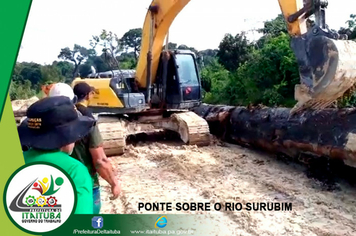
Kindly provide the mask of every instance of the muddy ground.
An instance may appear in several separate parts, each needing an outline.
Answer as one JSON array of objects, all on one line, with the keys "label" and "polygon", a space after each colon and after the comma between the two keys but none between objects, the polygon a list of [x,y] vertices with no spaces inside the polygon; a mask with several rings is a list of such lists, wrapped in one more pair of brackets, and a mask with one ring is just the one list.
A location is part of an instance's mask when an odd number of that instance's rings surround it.
[{"label": "muddy ground", "polygon": [[[138,214],[142,213],[169,214],[221,214],[219,219],[223,222],[225,229],[230,229],[240,235],[356,235],[356,187],[343,179],[339,179],[326,183],[315,178],[311,178],[305,165],[279,159],[274,156],[254,151],[235,145],[218,142],[208,147],[185,146],[177,140],[169,141],[141,142],[128,146],[125,155],[111,158],[114,169],[122,183],[122,193],[120,198],[113,201],[109,200],[109,186],[104,180],[100,180],[103,187],[102,202],[103,200],[102,214]],[[138,202],[173,202],[173,206],[177,202],[239,202],[243,204],[247,202],[292,202],[292,211],[217,211],[206,212],[200,211],[160,211],[150,212],[142,210],[138,212]],[[228,233],[223,234],[221,232],[217,235],[232,235]]]}]

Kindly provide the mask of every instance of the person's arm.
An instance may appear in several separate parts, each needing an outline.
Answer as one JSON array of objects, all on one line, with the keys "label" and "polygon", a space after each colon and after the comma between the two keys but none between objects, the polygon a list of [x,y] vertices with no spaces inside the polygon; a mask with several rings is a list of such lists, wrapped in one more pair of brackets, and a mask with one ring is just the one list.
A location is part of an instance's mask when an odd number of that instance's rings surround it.
[{"label": "person's arm", "polygon": [[73,167],[71,176],[77,191],[77,204],[75,212],[75,214],[93,214],[94,211],[93,206],[93,184],[92,179],[89,173],[87,168],[81,163],[78,160],[78,164]]},{"label": "person's arm", "polygon": [[100,176],[108,182],[111,186],[112,193],[113,195],[111,199],[116,199],[119,195],[121,190],[121,186],[120,186],[116,177],[113,171],[113,169],[109,159],[107,157],[102,146],[102,138],[98,129],[95,125],[94,128],[91,134],[90,135],[89,148],[93,161],[95,167]]},{"label": "person's arm", "polygon": [[96,147],[98,148],[94,148],[90,149],[91,155],[92,155],[95,167],[100,176],[108,182],[111,186],[111,191],[113,195],[110,200],[116,199],[119,195],[121,191],[121,187],[113,171],[113,169],[109,159],[106,156],[104,151],[102,147]]}]

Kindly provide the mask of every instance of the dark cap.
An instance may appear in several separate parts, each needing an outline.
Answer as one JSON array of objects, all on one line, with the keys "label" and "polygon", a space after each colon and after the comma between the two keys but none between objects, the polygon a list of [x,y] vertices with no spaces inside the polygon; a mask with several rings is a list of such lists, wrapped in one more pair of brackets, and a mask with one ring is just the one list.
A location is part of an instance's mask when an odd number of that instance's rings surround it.
[{"label": "dark cap", "polygon": [[68,97],[60,96],[53,97],[46,97],[32,104],[27,111],[27,117],[18,128],[21,144],[24,146],[46,150],[58,149],[71,143],[73,143],[81,139],[89,133],[95,124],[95,120],[88,117],[82,116],[79,117],[74,105]]},{"label": "dark cap", "polygon": [[81,83],[76,84],[73,89],[74,93],[78,98],[78,100],[81,100],[87,96],[90,92],[95,91],[95,88],[84,82],[79,82]]}]

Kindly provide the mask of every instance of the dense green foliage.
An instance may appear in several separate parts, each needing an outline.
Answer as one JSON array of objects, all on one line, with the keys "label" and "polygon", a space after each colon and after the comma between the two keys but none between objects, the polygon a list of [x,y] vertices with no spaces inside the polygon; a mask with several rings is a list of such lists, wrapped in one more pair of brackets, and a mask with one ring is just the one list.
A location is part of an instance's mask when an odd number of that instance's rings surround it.
[{"label": "dense green foliage", "polygon": [[[244,32],[234,35],[226,34],[216,49],[210,49],[199,51],[186,45],[178,45],[172,42],[168,44],[168,49],[189,49],[196,53],[204,92],[204,102],[215,104],[242,105],[255,104],[263,104],[269,106],[285,106],[290,107],[295,104],[294,95],[294,87],[299,81],[298,67],[293,53],[290,47],[290,38],[287,32],[285,21],[282,15],[278,15],[275,19],[265,22],[264,27],[257,31],[263,35],[257,42],[249,42]],[[120,68],[125,69],[134,69],[136,65],[140,51],[142,28],[128,30],[120,39],[115,33],[104,30],[97,36],[93,36],[90,42],[90,49],[76,44],[72,48],[68,47],[61,49],[57,58],[63,61],[55,61],[50,65],[41,65],[34,63],[17,63],[14,69],[13,80],[10,89],[11,99],[21,99],[30,97],[40,92],[40,85],[56,81],[70,82],[75,75],[85,76],[90,73],[93,66],[97,72]],[[351,39],[356,39],[356,15],[351,15],[346,27],[340,28],[339,32],[348,34]],[[352,106],[356,101],[356,97],[352,95],[339,102],[343,106]]]}]

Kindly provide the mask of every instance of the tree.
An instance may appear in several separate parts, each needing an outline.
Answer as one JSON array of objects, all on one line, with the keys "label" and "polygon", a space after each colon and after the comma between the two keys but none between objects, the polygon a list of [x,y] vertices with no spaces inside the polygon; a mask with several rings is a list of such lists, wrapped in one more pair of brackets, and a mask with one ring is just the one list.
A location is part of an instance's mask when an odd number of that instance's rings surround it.
[{"label": "tree", "polygon": [[74,65],[71,63],[67,61],[54,61],[52,64],[52,65],[57,67],[59,70],[62,76],[67,80],[71,80],[72,74],[74,70]]},{"label": "tree", "polygon": [[340,34],[344,34],[348,35],[348,38],[352,40],[355,39],[356,39],[356,16],[355,14],[351,14],[350,17],[350,19],[345,22],[347,25],[347,27],[341,27],[338,32]]},{"label": "tree", "polygon": [[[177,49],[177,44],[175,43],[169,42],[168,45],[168,50],[173,50]],[[166,46],[165,44],[162,48],[163,49],[165,49],[165,45]]]},{"label": "tree", "polygon": [[241,104],[246,105],[250,103],[256,104],[261,103],[268,106],[279,105],[291,106],[295,104],[294,97],[294,88],[295,84],[299,83],[299,75],[297,62],[293,52],[290,47],[290,38],[288,34],[282,33],[278,37],[268,38],[262,48],[253,50],[251,54],[251,58],[239,68],[231,81],[226,92],[232,98],[231,103],[234,104]]},{"label": "tree", "polygon": [[203,68],[212,64],[215,63],[214,61],[217,55],[218,51],[217,49],[207,49],[198,52],[198,60],[201,68]]},{"label": "tree", "polygon": [[219,50],[217,54],[218,60],[226,69],[230,71],[234,71],[243,63],[248,59],[248,55],[250,51],[251,47],[247,40],[247,39],[244,33],[240,33],[242,34],[237,34],[235,37],[230,34],[226,34],[223,39],[220,43],[219,46]]},{"label": "tree", "polygon": [[[261,48],[266,41],[266,40],[274,37],[278,37],[281,33],[288,33],[287,26],[283,14],[279,14],[276,18],[264,22],[264,27],[260,29],[256,30],[258,31],[256,32],[263,33],[263,36],[259,39],[257,40],[256,45],[257,48]],[[308,19],[307,24],[312,25],[313,23],[314,22]]]},{"label": "tree", "polygon": [[256,30],[260,33],[264,33],[262,34],[267,35],[273,37],[279,36],[282,32],[284,33],[288,33],[287,28],[287,27],[284,16],[281,14],[280,13],[277,17],[271,20],[265,22],[263,28]]},{"label": "tree", "polygon": [[92,71],[91,70],[91,66],[92,66],[90,62],[86,62],[86,63],[80,65],[78,71],[79,69],[80,76],[83,78],[87,77]]},{"label": "tree", "polygon": [[89,62],[90,60],[92,67],[93,65],[97,72],[102,72],[107,71],[111,69],[110,65],[107,63],[105,57],[106,59],[105,53],[103,53],[99,56],[96,56],[88,59]]},{"label": "tree", "polygon": [[91,50],[81,46],[77,44],[75,44],[72,50],[68,47],[64,48],[62,48],[59,55],[58,56],[59,59],[64,59],[62,60],[70,61],[74,63],[74,69],[72,75],[73,79],[75,77],[78,71],[79,67],[85,59],[87,59],[90,55],[95,54],[95,50]]},{"label": "tree", "polygon": [[36,63],[32,63],[23,62],[21,66],[22,68],[20,72],[20,74],[22,82],[25,80],[29,80],[30,81],[33,88],[37,85],[38,85],[41,80],[42,80],[41,65]]},{"label": "tree", "polygon": [[60,69],[54,65],[43,65],[45,66],[41,66],[41,71],[42,77],[41,84],[57,82],[64,82],[65,80],[65,78],[61,73]]},{"label": "tree", "polygon": [[139,56],[142,38],[142,28],[134,28],[136,29],[131,29],[125,33],[121,39],[120,40],[122,45],[126,51],[130,49],[133,49],[136,62],[137,62],[138,56]]},{"label": "tree", "polygon": [[186,45],[182,44],[183,45],[180,45],[176,48],[178,49],[185,50],[189,50],[196,54],[197,56],[198,52],[194,47],[190,47]]},{"label": "tree", "polygon": [[356,14],[351,14],[350,17],[351,18],[347,21],[345,22],[348,24],[348,28],[352,30],[354,30],[356,26]]},{"label": "tree", "polygon": [[227,70],[221,65],[215,57],[212,62],[212,63],[201,70],[201,74],[202,86],[205,92],[204,102],[215,104],[218,103],[227,103],[229,99],[225,96],[226,86],[230,75],[228,70]]},{"label": "tree", "polygon": [[23,67],[22,63],[17,62],[15,65],[12,76],[12,81],[22,81],[23,79],[22,74],[21,76],[21,72],[23,68]]},{"label": "tree", "polygon": [[134,52],[123,52],[117,57],[120,62],[121,65],[120,66],[121,69],[135,69],[137,62],[135,58]]},{"label": "tree", "polygon": [[92,40],[90,40],[90,44],[94,50],[98,45],[102,47],[102,51],[103,53],[101,58],[107,63],[110,69],[119,69],[119,63],[116,59],[116,57],[122,50],[122,46],[120,42],[120,40],[117,35],[111,31],[107,31],[104,28],[99,36],[92,36]]},{"label": "tree", "polygon": [[9,92],[10,100],[25,99],[27,99],[35,95],[36,93],[36,91],[31,88],[32,85],[30,81],[28,80],[25,80],[21,81],[12,81],[10,84]]}]

